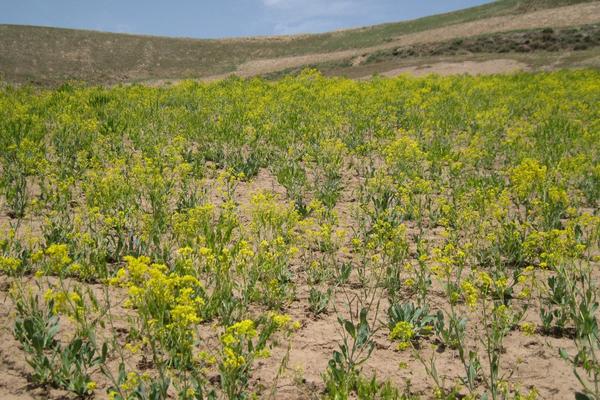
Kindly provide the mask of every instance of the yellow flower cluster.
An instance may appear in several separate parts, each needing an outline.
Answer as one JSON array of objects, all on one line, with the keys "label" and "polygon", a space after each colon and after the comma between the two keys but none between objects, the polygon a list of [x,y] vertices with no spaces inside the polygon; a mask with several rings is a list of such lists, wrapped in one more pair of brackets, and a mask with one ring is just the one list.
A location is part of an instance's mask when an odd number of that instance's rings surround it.
[{"label": "yellow flower cluster", "polygon": [[578,243],[576,238],[575,227],[571,226],[566,229],[553,229],[549,231],[532,231],[523,244],[524,252],[531,261],[538,261],[540,268],[553,268],[560,265],[566,260],[578,257],[582,254],[585,247]]},{"label": "yellow flower cluster", "polygon": [[140,383],[140,375],[134,372],[129,372],[125,381],[120,385],[120,389],[124,391],[131,391],[135,390]]},{"label": "yellow flower cluster", "polygon": [[246,358],[241,352],[243,351],[242,346],[244,342],[257,336],[257,333],[254,321],[250,320],[243,320],[228,327],[224,334],[221,337],[221,343],[224,345],[223,350],[223,367],[230,369],[236,369],[246,365]]},{"label": "yellow flower cluster", "polygon": [[536,332],[536,326],[534,323],[530,322],[524,322],[519,325],[519,329],[526,335],[529,336],[533,336]]},{"label": "yellow flower cluster", "polygon": [[236,354],[233,348],[225,346],[223,350],[223,355],[224,357],[223,362],[223,366],[228,369],[237,369],[244,366],[246,363],[246,358],[242,355]]},{"label": "yellow flower cluster", "polygon": [[85,307],[81,297],[76,291],[56,291],[48,288],[44,294],[44,300],[47,302],[53,302],[53,312],[56,314],[63,314],[76,319],[80,319],[84,317],[85,311]]},{"label": "yellow flower cluster", "polygon": [[187,328],[201,322],[200,313],[204,301],[200,294],[203,289],[202,284],[192,275],[180,275],[172,273],[167,274],[167,266],[160,264],[152,264],[147,256],[133,257],[125,256],[126,267],[119,269],[115,277],[109,280],[109,284],[122,286],[128,288],[129,300],[132,306],[149,310],[152,315],[153,305],[162,310],[165,306],[170,312],[170,321],[162,321],[169,328]]},{"label": "yellow flower cluster", "polygon": [[185,327],[200,323],[201,319],[198,315],[198,308],[204,304],[204,301],[199,297],[194,297],[194,289],[187,287],[180,290],[174,306],[171,311],[172,324]]},{"label": "yellow flower cluster", "polygon": [[259,240],[272,240],[279,237],[290,239],[294,234],[294,231],[300,218],[298,213],[293,203],[285,203],[279,202],[273,194],[266,192],[258,192],[252,196],[249,209],[251,218],[251,227]]},{"label": "yellow flower cluster", "polygon": [[32,257],[33,260],[42,260],[44,273],[49,274],[63,275],[70,272],[70,267],[72,260],[69,254],[69,250],[67,244],[52,244],[45,249],[42,253],[34,254]]},{"label": "yellow flower cluster", "polygon": [[410,137],[409,133],[404,131],[399,131],[398,138],[387,146],[384,150],[385,162],[392,166],[399,172],[409,175],[413,175],[415,171],[414,167],[418,166],[421,161],[425,158],[425,153],[421,150],[417,141]]},{"label": "yellow flower cluster", "polygon": [[415,334],[414,327],[412,323],[405,321],[399,321],[393,328],[389,336],[390,340],[395,340],[399,341],[397,346],[398,350],[404,350],[411,346],[411,341]]},{"label": "yellow flower cluster", "polygon": [[524,200],[536,192],[546,180],[547,167],[540,164],[537,160],[529,158],[525,158],[519,165],[510,171],[510,179],[515,193],[519,199]]},{"label": "yellow flower cluster", "polygon": [[19,259],[12,257],[10,257],[0,256],[0,272],[2,272],[8,274],[13,274],[17,272],[21,266],[23,262]]},{"label": "yellow flower cluster", "polygon": [[465,302],[472,309],[476,307],[479,296],[479,293],[476,287],[470,281],[466,280],[461,283],[462,296]]},{"label": "yellow flower cluster", "polygon": [[301,326],[300,321],[293,321],[291,316],[285,314],[271,313],[270,316],[272,320],[275,324],[278,330],[298,330]]},{"label": "yellow flower cluster", "polygon": [[457,271],[455,270],[465,264],[466,255],[464,251],[451,243],[447,243],[443,248],[435,248],[433,251],[433,258],[434,264],[431,268],[432,272],[440,279],[443,280],[453,275]]}]

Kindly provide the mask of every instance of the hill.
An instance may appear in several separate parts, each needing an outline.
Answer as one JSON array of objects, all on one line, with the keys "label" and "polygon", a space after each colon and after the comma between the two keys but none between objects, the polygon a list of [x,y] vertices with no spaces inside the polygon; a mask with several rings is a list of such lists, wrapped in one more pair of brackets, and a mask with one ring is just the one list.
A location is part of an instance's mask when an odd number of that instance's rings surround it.
[{"label": "hill", "polygon": [[[256,37],[213,40],[158,37],[43,27],[8,25],[0,25],[0,75],[6,82],[54,85],[70,79],[103,84],[189,78],[206,79],[225,76],[233,73],[244,76],[276,74],[314,64],[333,74],[342,67],[358,65],[364,59],[398,47],[494,33],[551,27],[556,28],[579,26],[600,22],[600,2],[575,0],[501,0],[489,4],[449,13],[422,18],[415,20],[319,34],[271,37]],[[395,62],[377,63],[371,62],[369,72],[386,72],[377,66],[387,69],[411,60],[420,64],[421,58],[411,56]],[[588,58],[594,60],[597,55],[595,50],[588,51]],[[358,70],[343,72],[352,74]]]}]

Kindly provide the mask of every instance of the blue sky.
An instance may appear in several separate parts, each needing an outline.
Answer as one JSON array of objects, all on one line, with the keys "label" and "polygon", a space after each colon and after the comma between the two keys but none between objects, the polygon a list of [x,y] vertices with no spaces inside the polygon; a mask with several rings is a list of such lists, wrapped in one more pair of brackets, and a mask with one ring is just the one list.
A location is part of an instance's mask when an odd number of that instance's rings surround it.
[{"label": "blue sky", "polygon": [[208,38],[321,32],[344,28],[411,19],[427,15],[460,9],[485,3],[490,0],[274,0],[177,0],[165,1],[143,0],[0,0],[0,23],[36,25],[89,29],[105,31],[185,37]]}]

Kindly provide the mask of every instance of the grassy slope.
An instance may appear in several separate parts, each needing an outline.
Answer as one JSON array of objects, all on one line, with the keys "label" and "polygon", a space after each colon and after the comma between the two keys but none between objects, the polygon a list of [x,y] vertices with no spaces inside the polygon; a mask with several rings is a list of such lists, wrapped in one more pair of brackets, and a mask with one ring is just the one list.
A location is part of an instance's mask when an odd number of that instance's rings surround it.
[{"label": "grassy slope", "polygon": [[473,36],[468,38],[410,45],[373,52],[363,59],[359,65],[353,64],[354,57],[327,62],[313,63],[303,66],[283,69],[275,72],[262,74],[265,79],[277,80],[286,75],[297,75],[307,67],[317,69],[325,75],[358,78],[403,67],[435,64],[439,62],[480,61],[502,58],[524,62],[534,69],[544,68],[552,64],[558,68],[577,67],[600,68],[600,23],[575,27],[549,30],[544,28],[503,32]]},{"label": "grassy slope", "polygon": [[374,63],[391,59],[404,59],[410,57],[422,57],[440,55],[453,55],[487,53],[499,54],[512,52],[525,53],[536,51],[548,51],[552,52],[563,51],[584,50],[600,46],[600,23],[560,29],[548,29],[544,28],[494,33],[444,41],[403,46],[397,48],[378,51],[370,54],[362,64]]},{"label": "grassy slope", "polygon": [[500,0],[492,3],[455,12],[427,17],[411,21],[378,25],[370,27],[312,35],[272,38],[247,38],[220,40],[183,39],[106,33],[90,31],[24,26],[0,25],[0,76],[10,82],[31,82],[45,84],[54,84],[67,79],[76,79],[96,83],[106,83],[146,79],[202,77],[230,72],[243,62],[256,59],[324,52],[371,46],[384,43],[399,35],[427,30],[436,27],[471,21],[483,18],[589,1],[585,0]]}]

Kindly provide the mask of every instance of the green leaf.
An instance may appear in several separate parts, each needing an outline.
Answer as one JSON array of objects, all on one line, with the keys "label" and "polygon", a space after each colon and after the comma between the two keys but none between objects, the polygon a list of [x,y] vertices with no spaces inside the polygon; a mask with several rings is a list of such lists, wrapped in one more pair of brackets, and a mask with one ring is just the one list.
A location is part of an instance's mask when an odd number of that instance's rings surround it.
[{"label": "green leaf", "polygon": [[592,400],[591,397],[587,396],[587,395],[580,392],[576,392],[575,395],[575,399],[578,400]]},{"label": "green leaf", "polygon": [[102,362],[105,362],[107,358],[108,354],[108,346],[106,342],[102,345],[101,358]]},{"label": "green leaf", "polygon": [[344,320],[344,328],[353,339],[356,339],[356,332],[355,327],[352,323],[352,322],[348,320]]},{"label": "green leaf", "polygon": [[367,317],[367,310],[366,308],[362,308],[360,312],[360,323],[368,326]]}]

